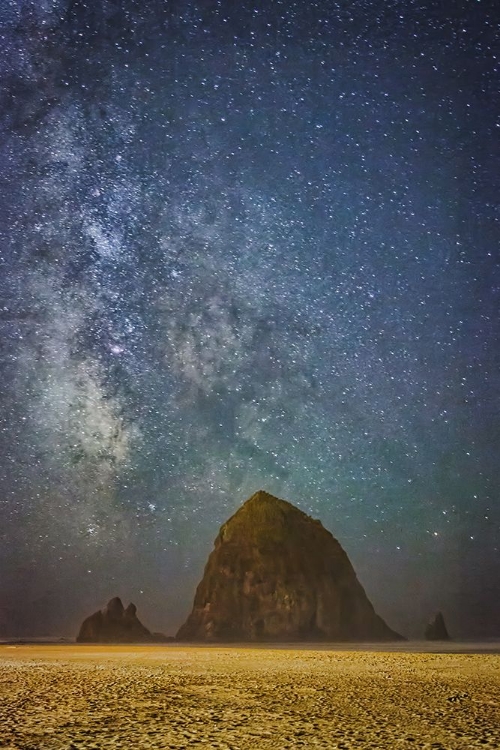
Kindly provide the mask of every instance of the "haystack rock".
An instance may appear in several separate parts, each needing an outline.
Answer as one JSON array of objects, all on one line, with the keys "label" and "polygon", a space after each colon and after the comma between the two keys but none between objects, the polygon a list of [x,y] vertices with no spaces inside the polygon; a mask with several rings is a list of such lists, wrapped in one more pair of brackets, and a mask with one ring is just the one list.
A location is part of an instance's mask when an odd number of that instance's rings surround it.
[{"label": "haystack rock", "polygon": [[441,612],[438,612],[432,620],[427,624],[425,631],[425,636],[426,640],[439,641],[446,641],[450,639],[445,623],[444,618]]},{"label": "haystack rock", "polygon": [[178,632],[177,641],[370,641],[404,640],[376,614],[362,587],[346,554],[339,543],[323,526],[292,505],[260,490],[250,498],[221,528],[195,596],[193,610]]},{"label": "haystack rock", "polygon": [[119,597],[115,597],[109,601],[105,608],[96,612],[85,619],[82,624],[76,640],[81,643],[102,642],[110,643],[125,642],[154,642],[168,640],[161,634],[152,634],[137,618],[135,605],[131,603],[125,609]]}]

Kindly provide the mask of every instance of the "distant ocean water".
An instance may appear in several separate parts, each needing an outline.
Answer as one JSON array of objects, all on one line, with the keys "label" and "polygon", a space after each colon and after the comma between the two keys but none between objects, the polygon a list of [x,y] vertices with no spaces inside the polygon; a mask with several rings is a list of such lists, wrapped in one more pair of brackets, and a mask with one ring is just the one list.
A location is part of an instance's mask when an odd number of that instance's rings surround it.
[{"label": "distant ocean water", "polygon": [[[163,644],[108,644],[145,648],[185,648],[196,647],[233,649],[242,648],[286,650],[286,649],[320,651],[354,651],[400,653],[500,653],[500,637],[480,640],[442,641],[418,641],[370,643],[285,643],[196,643],[174,642]],[[23,645],[68,645],[79,647],[74,638],[64,637],[55,638],[50,636],[22,637],[0,638],[0,645],[8,645],[12,646]],[[85,648],[93,644],[84,644]]]}]

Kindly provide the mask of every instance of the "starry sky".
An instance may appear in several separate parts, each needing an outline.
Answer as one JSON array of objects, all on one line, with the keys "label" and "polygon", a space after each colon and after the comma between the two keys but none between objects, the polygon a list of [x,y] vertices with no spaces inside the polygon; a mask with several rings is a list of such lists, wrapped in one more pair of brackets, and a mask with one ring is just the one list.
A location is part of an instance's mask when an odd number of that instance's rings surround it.
[{"label": "starry sky", "polygon": [[172,634],[185,619],[219,526],[257,489],[266,489],[321,520],[345,548],[376,610],[398,631],[417,638],[436,609],[442,609],[452,635],[468,637],[500,636],[500,440],[499,65],[499,11],[487,0],[460,0],[451,4],[420,0],[240,0],[3,0],[0,19],[0,635],[75,635],[81,620],[116,594],[137,605],[139,618],[150,628]]}]

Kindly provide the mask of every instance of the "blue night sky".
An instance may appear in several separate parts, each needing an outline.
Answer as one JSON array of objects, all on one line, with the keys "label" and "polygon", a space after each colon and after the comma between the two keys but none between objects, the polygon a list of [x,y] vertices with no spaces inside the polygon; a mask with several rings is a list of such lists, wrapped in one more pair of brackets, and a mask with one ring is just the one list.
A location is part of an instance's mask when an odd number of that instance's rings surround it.
[{"label": "blue night sky", "polygon": [[81,620],[116,594],[137,604],[139,617],[152,629],[173,633],[186,617],[219,525],[254,491],[263,488],[320,519],[344,547],[376,610],[398,631],[417,637],[434,611],[442,609],[453,636],[500,636],[500,511],[499,224],[500,126],[498,9],[483,0],[446,4],[421,0],[275,1],[3,0],[0,19],[0,635],[74,635]]}]

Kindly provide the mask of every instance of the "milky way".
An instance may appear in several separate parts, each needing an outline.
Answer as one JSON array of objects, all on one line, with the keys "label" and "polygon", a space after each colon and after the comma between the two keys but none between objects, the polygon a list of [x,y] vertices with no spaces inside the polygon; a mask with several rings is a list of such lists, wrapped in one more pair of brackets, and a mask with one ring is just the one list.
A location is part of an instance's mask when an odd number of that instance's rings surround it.
[{"label": "milky way", "polygon": [[485,2],[456,3],[453,12],[425,2],[166,2],[55,0],[10,0],[1,7],[0,260],[0,514],[0,634],[73,634],[81,618],[116,594],[135,602],[146,624],[171,633],[185,617],[219,525],[255,490],[265,488],[322,520],[343,545],[376,608],[395,629],[416,636],[436,609],[444,610],[451,630],[460,635],[499,635],[499,320],[498,177],[499,173],[498,14]]}]

